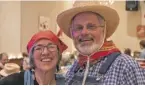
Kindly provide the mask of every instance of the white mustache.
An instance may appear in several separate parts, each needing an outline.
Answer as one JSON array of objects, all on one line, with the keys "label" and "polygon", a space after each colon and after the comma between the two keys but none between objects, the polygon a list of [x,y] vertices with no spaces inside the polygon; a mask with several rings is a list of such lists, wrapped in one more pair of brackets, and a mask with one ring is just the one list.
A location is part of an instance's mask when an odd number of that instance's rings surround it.
[{"label": "white mustache", "polygon": [[80,36],[78,41],[81,42],[86,41],[93,40],[93,37],[91,35],[88,35],[84,36]]},{"label": "white mustache", "polygon": [[90,39],[86,38],[88,39],[84,38],[86,39],[79,39],[79,43],[80,42],[86,41],[93,40],[93,38],[88,38]]}]

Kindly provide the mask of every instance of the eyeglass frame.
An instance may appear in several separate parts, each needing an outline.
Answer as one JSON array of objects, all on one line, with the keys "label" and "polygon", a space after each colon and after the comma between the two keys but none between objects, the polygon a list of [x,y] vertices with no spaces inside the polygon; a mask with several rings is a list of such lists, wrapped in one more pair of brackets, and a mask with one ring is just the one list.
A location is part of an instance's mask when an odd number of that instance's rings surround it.
[{"label": "eyeglass frame", "polygon": [[[46,47],[48,51],[53,52],[57,50],[58,48],[56,44],[49,44],[45,45],[39,44],[37,45],[35,45],[33,49],[35,50],[33,51],[38,51],[42,53],[43,52]],[[42,49],[39,49],[39,50],[35,48],[38,46]],[[50,48],[55,48],[52,50],[50,50]]]},{"label": "eyeglass frame", "polygon": [[[97,28],[101,27],[105,27],[105,25],[98,25],[98,26],[95,24],[88,23],[87,25],[84,25],[87,26],[87,30],[92,31],[97,30]],[[82,31],[84,27],[83,25],[81,25],[81,29],[78,29],[77,27],[77,30],[73,24],[71,28],[72,32],[77,32],[78,33],[82,32]],[[88,25],[89,25],[89,26],[88,27]],[[90,28],[92,29],[89,29]]]}]

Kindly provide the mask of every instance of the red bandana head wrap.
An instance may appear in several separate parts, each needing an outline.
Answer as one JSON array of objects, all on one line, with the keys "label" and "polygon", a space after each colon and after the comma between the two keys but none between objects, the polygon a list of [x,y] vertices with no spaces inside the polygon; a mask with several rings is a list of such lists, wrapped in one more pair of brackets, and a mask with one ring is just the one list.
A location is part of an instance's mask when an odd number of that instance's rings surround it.
[{"label": "red bandana head wrap", "polygon": [[45,38],[51,41],[57,45],[61,53],[65,50],[67,49],[67,45],[64,44],[52,31],[48,30],[49,31],[41,31],[33,35],[31,39],[28,43],[27,46],[27,48],[28,54],[30,50],[35,43],[36,42],[41,39],[44,38]]}]

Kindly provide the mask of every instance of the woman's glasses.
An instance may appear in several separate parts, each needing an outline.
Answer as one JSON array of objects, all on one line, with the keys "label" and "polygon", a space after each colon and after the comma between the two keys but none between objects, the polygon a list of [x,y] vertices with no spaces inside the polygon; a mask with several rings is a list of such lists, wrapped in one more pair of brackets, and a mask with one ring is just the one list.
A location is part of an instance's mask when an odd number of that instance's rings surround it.
[{"label": "woman's glasses", "polygon": [[57,50],[57,45],[53,44],[49,44],[47,45],[37,45],[34,47],[34,51],[36,51],[43,52],[46,47],[47,50],[52,52]]}]

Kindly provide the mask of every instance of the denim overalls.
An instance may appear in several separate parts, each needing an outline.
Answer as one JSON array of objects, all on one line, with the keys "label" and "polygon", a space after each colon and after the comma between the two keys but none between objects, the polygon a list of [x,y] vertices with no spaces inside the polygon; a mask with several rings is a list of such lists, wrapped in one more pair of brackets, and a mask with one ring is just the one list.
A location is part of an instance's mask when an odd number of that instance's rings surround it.
[{"label": "denim overalls", "polygon": [[[114,52],[116,53],[111,53],[113,54],[109,55],[107,59],[103,65],[101,65],[101,67],[98,72],[98,74],[97,72],[95,76],[90,76],[88,75],[85,82],[85,85],[99,85],[103,84],[103,83],[105,79],[105,75],[107,71],[113,62],[118,56],[119,54],[120,56],[120,52]],[[84,75],[83,74],[79,74],[78,72],[82,70],[80,68],[77,72],[77,73],[75,73],[72,79],[68,84],[69,85],[82,85]],[[75,69],[77,69],[76,67]]]}]

